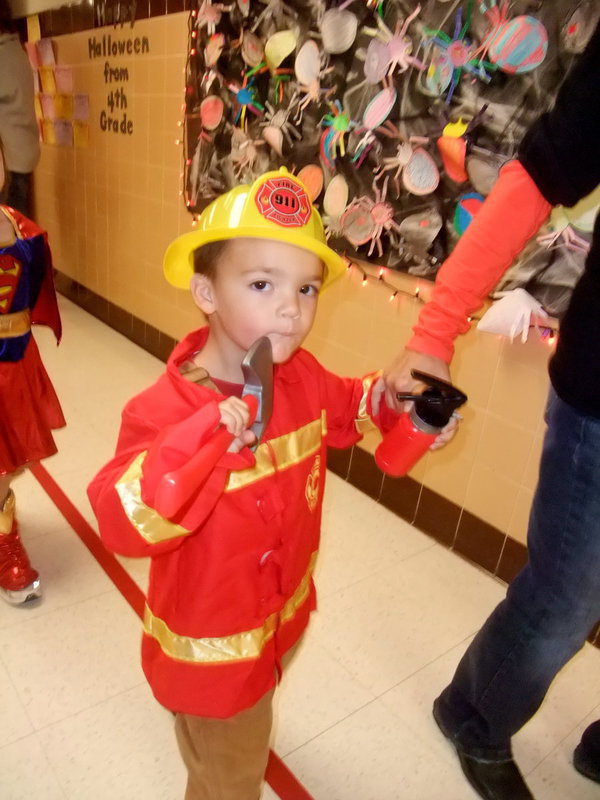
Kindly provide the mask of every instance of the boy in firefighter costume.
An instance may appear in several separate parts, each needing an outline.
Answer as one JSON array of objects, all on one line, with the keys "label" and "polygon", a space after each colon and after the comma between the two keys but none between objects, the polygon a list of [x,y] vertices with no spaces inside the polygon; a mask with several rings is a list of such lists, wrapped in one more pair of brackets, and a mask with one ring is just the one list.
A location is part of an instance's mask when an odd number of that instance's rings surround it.
[{"label": "boy in firefighter costume", "polygon": [[[319,293],[345,271],[344,260],[326,245],[321,219],[302,184],[283,168],[262,176],[251,186],[239,186],[218,198],[201,215],[197,229],[176,239],[167,250],[164,267],[167,279],[177,287],[190,288],[196,304],[209,317],[209,327],[193,332],[176,347],[160,380],[126,405],[115,457],[95,478],[88,490],[106,546],[126,556],[152,556],[142,647],[142,665],[157,701],[176,713],[176,736],[189,773],[186,799],[257,800],[267,762],[273,691],[287,657],[302,635],[316,602],[312,575],[318,548],[327,446],[348,447],[361,438],[360,427],[374,420],[381,424],[385,411],[378,408],[383,384],[375,373],[361,379],[344,379],[330,373],[300,347],[313,322]],[[235,435],[234,443],[179,513],[167,519],[155,510],[162,478],[208,446],[219,422]],[[248,446],[254,444],[247,405],[241,398],[241,362],[250,345],[265,335],[271,341],[274,367],[273,413],[254,454]]]},{"label": "boy in firefighter costume", "polygon": [[51,430],[64,426],[65,421],[53,387],[41,361],[37,346],[31,334],[31,325],[35,323],[51,326],[58,343],[61,335],[61,325],[53,282],[51,256],[45,232],[31,221],[9,207],[0,206],[0,516],[0,595],[11,604],[20,604],[41,595],[39,575],[32,567],[19,535],[15,511],[15,497],[11,485],[12,480],[27,464],[38,461],[57,452]]}]

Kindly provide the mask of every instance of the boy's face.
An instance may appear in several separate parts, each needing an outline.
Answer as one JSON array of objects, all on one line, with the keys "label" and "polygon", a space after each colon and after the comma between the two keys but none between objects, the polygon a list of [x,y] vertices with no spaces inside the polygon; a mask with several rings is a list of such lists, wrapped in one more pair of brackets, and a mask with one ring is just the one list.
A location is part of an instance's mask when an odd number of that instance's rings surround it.
[{"label": "boy's face", "polygon": [[230,241],[217,262],[215,279],[211,280],[201,275],[195,275],[192,281],[192,293],[197,304],[210,317],[211,337],[215,337],[226,356],[240,361],[247,350],[259,338],[266,335],[271,340],[274,364],[288,360],[300,346],[310,330],[316,313],[318,297],[323,277],[323,264],[315,254],[295,246],[273,240],[241,238]]}]

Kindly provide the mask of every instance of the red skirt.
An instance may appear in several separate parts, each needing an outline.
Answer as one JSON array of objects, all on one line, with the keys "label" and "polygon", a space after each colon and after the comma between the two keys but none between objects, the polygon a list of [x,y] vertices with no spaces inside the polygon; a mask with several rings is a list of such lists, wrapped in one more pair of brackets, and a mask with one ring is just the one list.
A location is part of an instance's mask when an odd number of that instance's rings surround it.
[{"label": "red skirt", "polygon": [[61,407],[51,382],[42,363],[35,340],[31,337],[22,360],[17,362],[0,362],[0,475],[10,474],[29,462],[36,462],[58,451],[51,430],[65,426],[65,421]]}]

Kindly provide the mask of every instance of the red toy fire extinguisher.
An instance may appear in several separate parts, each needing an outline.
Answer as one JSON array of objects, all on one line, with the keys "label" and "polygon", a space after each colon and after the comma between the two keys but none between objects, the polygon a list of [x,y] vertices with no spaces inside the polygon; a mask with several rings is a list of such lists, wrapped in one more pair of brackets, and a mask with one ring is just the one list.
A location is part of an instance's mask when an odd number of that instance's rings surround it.
[{"label": "red toy fire extinguisher", "polygon": [[405,475],[424,454],[442,430],[448,423],[454,411],[467,401],[467,395],[450,383],[423,372],[412,370],[410,375],[428,386],[421,394],[396,394],[398,400],[410,400],[415,401],[410,411],[401,414],[394,428],[385,436],[375,452],[375,460],[381,470],[387,474],[396,477]]}]

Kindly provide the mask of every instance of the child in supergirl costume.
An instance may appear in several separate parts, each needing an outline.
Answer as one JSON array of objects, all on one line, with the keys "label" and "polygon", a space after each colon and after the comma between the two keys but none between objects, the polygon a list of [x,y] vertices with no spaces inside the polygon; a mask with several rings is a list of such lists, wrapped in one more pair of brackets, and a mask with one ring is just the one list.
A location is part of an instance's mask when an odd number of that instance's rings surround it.
[{"label": "child in supergirl costume", "polygon": [[[312,326],[319,292],[346,271],[343,259],[326,245],[322,223],[303,185],[284,169],[263,175],[251,186],[238,186],[217,199],[202,213],[197,229],[173,241],[165,256],[165,276],[175,287],[190,287],[196,304],[208,315],[210,325],[190,334],[173,350],[164,376],[125,406],[115,457],[90,484],[89,495],[107,548],[128,556],[148,556],[152,559],[142,641],[142,666],[157,701],[176,713],[176,734],[188,772],[186,800],[258,800],[267,760],[272,717],[272,694],[287,658],[303,634],[316,601],[312,575],[318,550],[327,447],[349,447],[361,438],[360,429],[372,420],[381,425],[386,406],[379,410],[382,382],[376,373],[361,379],[345,379],[328,372],[300,344]],[[179,515],[163,518],[154,508],[161,477],[182,465],[208,442],[220,422],[237,437],[232,451],[225,454]],[[272,342],[274,369],[273,414],[254,453],[245,445],[253,443],[246,405],[241,399],[241,358],[252,343],[266,334]]]},{"label": "child in supergirl costume", "polygon": [[52,276],[52,261],[46,235],[36,224],[9,207],[0,206],[0,595],[9,602],[16,605],[41,596],[39,574],[32,567],[20,538],[15,513],[15,497],[10,483],[25,466],[55,453],[57,449],[52,434],[52,429],[63,427],[65,422],[56,394],[42,363],[36,343],[31,334],[31,327],[33,323],[49,325],[59,342],[61,334],[61,325]]}]

